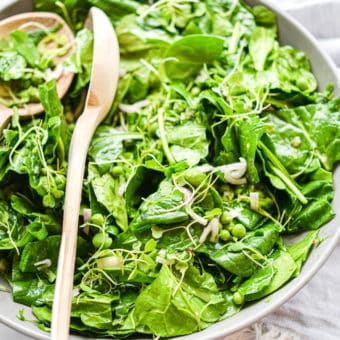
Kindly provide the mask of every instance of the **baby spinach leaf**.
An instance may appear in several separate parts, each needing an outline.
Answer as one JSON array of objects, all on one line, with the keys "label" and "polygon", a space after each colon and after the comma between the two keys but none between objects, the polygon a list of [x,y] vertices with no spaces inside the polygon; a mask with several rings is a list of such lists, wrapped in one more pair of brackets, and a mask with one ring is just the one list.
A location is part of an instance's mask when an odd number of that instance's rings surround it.
[{"label": "baby spinach leaf", "polygon": [[49,236],[47,239],[41,241],[31,242],[25,246],[21,255],[20,260],[19,267],[22,272],[35,272],[38,270],[35,264],[41,261],[46,259],[50,259],[53,267],[55,268],[57,265],[57,261],[60,242],[60,235]]},{"label": "baby spinach leaf", "polygon": [[250,301],[258,299],[259,294],[269,286],[275,274],[275,268],[270,264],[265,267],[260,269],[253,275],[248,279],[241,284],[238,289],[238,292],[244,296],[245,301]]},{"label": "baby spinach leaf", "polygon": [[255,158],[258,144],[262,136],[266,130],[266,126],[261,119],[257,116],[253,116],[246,118],[241,121],[238,128],[239,140],[241,156],[246,159],[247,163],[247,176],[250,182],[255,183],[259,182],[259,177],[257,169],[255,163]]},{"label": "baby spinach leaf", "polygon": [[197,72],[203,64],[210,63],[219,57],[223,51],[224,39],[218,36],[198,34],[193,34],[184,37],[176,41],[170,45],[166,53],[167,60],[164,66],[167,76],[172,79],[183,79]]},{"label": "baby spinach leaf", "polygon": [[100,295],[99,294],[94,296],[88,297],[85,296],[80,298],[81,299],[74,298],[72,302],[72,307],[71,318],[79,318],[84,325],[96,329],[107,329],[111,327],[112,321],[112,311],[111,304],[113,297]]},{"label": "baby spinach leaf", "polygon": [[302,191],[306,197],[311,198],[316,200],[320,199],[324,199],[329,201],[332,201],[334,194],[333,177],[332,173],[322,168],[318,168],[317,170],[308,176],[308,182],[303,185]]},{"label": "baby spinach leaf", "polygon": [[33,67],[39,64],[40,56],[39,51],[34,42],[30,37],[27,32],[19,30],[15,30],[17,31],[12,31],[10,34],[10,41],[13,46],[15,51],[21,55],[23,57],[24,57],[28,64]]},{"label": "baby spinach leaf", "polygon": [[315,156],[315,144],[308,134],[307,135],[305,129],[301,128],[295,123],[287,122],[287,118],[281,119],[277,116],[281,114],[267,115],[266,118],[272,128],[270,135],[270,137],[273,142],[275,149],[275,151],[282,163],[285,164],[286,169],[292,174],[300,172],[305,170],[312,171],[319,168],[320,164],[318,160]]},{"label": "baby spinach leaf", "polygon": [[319,228],[334,217],[335,213],[331,205],[328,200],[324,199],[316,200],[311,201],[309,205],[304,207],[294,218],[292,222],[287,228],[287,232],[295,232],[305,230],[314,230]]},{"label": "baby spinach leaf", "polygon": [[256,27],[253,32],[250,38],[249,45],[249,53],[253,60],[254,66],[257,71],[263,71],[265,68],[265,63],[268,56],[274,47],[275,41],[275,36],[272,30],[262,27]]},{"label": "baby spinach leaf", "polygon": [[[316,153],[319,159],[327,170],[331,170],[336,162],[340,160],[339,148],[340,138],[339,132],[340,112],[340,100],[336,99],[325,104],[314,104],[303,107],[298,107],[294,109],[284,109],[277,112],[279,119],[272,119],[272,123],[277,133],[284,133],[287,139],[287,144],[292,143],[293,134],[288,129],[283,132],[283,125],[294,127],[295,131],[299,130],[302,132],[295,132],[295,136],[299,138],[298,144],[296,148],[297,155],[293,155],[295,159],[307,151]],[[278,153],[284,157],[283,150],[278,149]],[[307,161],[308,157],[302,157]]]},{"label": "baby spinach leaf", "polygon": [[[302,204],[306,204],[308,202],[306,198],[301,191],[297,183],[296,182],[276,155],[263,141],[260,141],[258,151],[262,159],[262,163],[264,168],[264,172],[269,178],[273,186],[281,190],[285,190],[298,199]],[[265,140],[271,147],[272,145],[271,140],[265,136]]]},{"label": "baby spinach leaf", "polygon": [[133,61],[137,58],[148,55],[149,52],[156,55],[159,53],[164,53],[168,47],[172,37],[163,30],[154,27],[147,29],[143,28],[138,22],[136,15],[130,14],[122,18],[117,25],[116,30],[117,35],[120,46],[120,51],[122,55],[128,55],[127,63]]},{"label": "baby spinach leaf", "polygon": [[17,244],[24,235],[25,231],[24,221],[19,217],[15,213],[13,209],[4,201],[0,200],[0,250],[4,250],[17,249]]},{"label": "baby spinach leaf", "polygon": [[24,71],[27,65],[25,60],[22,56],[15,52],[1,52],[0,55],[0,78],[5,81],[13,80],[22,78],[24,74]]},{"label": "baby spinach leaf", "polygon": [[[91,5],[99,8],[106,12],[109,16],[112,21],[115,22],[127,15],[132,14],[130,13],[135,13],[139,7],[139,3],[137,1],[129,0],[120,1],[118,0],[108,0],[110,1],[102,0],[88,0]],[[114,12],[111,8],[115,8]]]},{"label": "baby spinach leaf", "polygon": [[183,200],[184,202],[183,194],[170,183],[166,180],[161,182],[157,191],[146,198],[139,208],[136,216],[130,225],[131,230],[138,230],[149,229],[154,224],[168,225],[185,221],[188,219],[188,215],[183,206]]},{"label": "baby spinach leaf", "polygon": [[32,306],[38,299],[48,291],[49,291],[53,294],[54,289],[54,285],[45,283],[43,280],[34,277],[30,277],[26,276],[23,281],[11,281],[11,285],[13,293],[13,298],[15,302],[23,304],[28,306]]},{"label": "baby spinach leaf", "polygon": [[316,80],[314,76],[310,71],[310,67],[308,59],[305,53],[297,50],[290,46],[279,47],[277,58],[275,62],[275,67],[279,77],[280,83],[280,88],[284,91],[289,93],[295,91],[305,93],[310,93],[315,91],[317,84]]},{"label": "baby spinach leaf", "polygon": [[234,242],[223,247],[220,243],[212,244],[203,244],[197,251],[207,254],[209,258],[228,271],[240,277],[248,277],[255,273],[255,272],[258,267],[255,261],[252,260],[252,255],[256,255],[257,252],[265,256],[270,251],[277,240],[279,234],[277,226],[273,224],[268,224],[268,225],[248,233],[246,238],[234,244]]},{"label": "baby spinach leaf", "polygon": [[48,136],[48,140],[46,141],[45,146],[46,153],[51,155],[56,156],[56,151],[58,151],[59,160],[62,165],[65,160],[68,148],[69,138],[66,123],[64,116],[64,110],[59,98],[56,86],[56,80],[52,80],[45,83],[39,87],[39,96],[45,112],[45,118],[43,126],[46,130],[51,130],[51,132]]},{"label": "baby spinach leaf", "polygon": [[206,128],[200,124],[193,122],[189,121],[188,123],[178,126],[168,127],[166,133],[168,142],[171,146],[170,147],[171,152],[176,161],[177,162],[186,161],[188,165],[192,166],[197,164],[204,158],[208,155],[209,149],[209,144],[206,135]]},{"label": "baby spinach leaf", "polygon": [[294,260],[297,266],[294,276],[297,276],[300,272],[301,268],[303,264],[306,260],[312,248],[315,244],[316,241],[318,240],[319,230],[315,230],[310,232],[300,241],[287,247],[288,252]]},{"label": "baby spinach leaf", "polygon": [[[148,333],[150,332],[159,336],[169,337],[175,334],[181,335],[188,334],[196,330],[205,328],[210,324],[218,319],[225,311],[227,307],[227,302],[217,288],[211,276],[206,273],[200,275],[197,269],[191,267],[184,276],[183,283],[179,285],[178,279],[167,266],[163,265],[158,277],[154,280],[152,284],[145,288],[137,298],[132,316],[137,329]],[[183,310],[183,306],[189,306]]]},{"label": "baby spinach leaf", "polygon": [[213,90],[215,91],[209,90],[205,90],[200,93],[199,98],[200,100],[204,100],[215,106],[220,112],[222,114],[228,115],[233,113],[233,110],[224,99],[222,93],[215,93],[216,89]]},{"label": "baby spinach leaf", "polygon": [[145,166],[138,166],[134,171],[130,178],[129,178],[125,193],[127,211],[130,217],[134,217],[136,212],[136,208],[140,205],[143,200],[157,190],[159,183],[165,178],[162,172],[157,171],[150,169]]},{"label": "baby spinach leaf", "polygon": [[142,137],[142,135],[138,133],[133,133],[118,131],[111,127],[106,125],[102,125],[97,129],[89,149],[89,154],[91,161],[95,162],[98,167],[102,164],[111,164],[115,162],[123,151],[123,142],[127,140],[140,140]]},{"label": "baby spinach leaf", "polygon": [[221,37],[209,35],[192,35],[186,36],[176,41],[170,45],[167,51],[166,56],[169,58],[175,58],[181,63],[190,63],[188,64],[196,63],[198,64],[209,63],[213,61],[219,57],[223,49],[224,41]]},{"label": "baby spinach leaf", "polygon": [[63,66],[67,71],[77,74],[76,79],[73,85],[71,95],[76,96],[82,88],[84,88],[88,83],[90,79],[91,71],[92,67],[93,45],[93,33],[87,29],[83,29],[76,34],[75,41],[76,47],[75,51],[68,60],[64,61]]},{"label": "baby spinach leaf", "polygon": [[266,7],[261,5],[257,5],[252,8],[252,11],[254,15],[255,19],[257,25],[272,29],[276,32],[277,26],[277,19],[275,13]]},{"label": "baby spinach leaf", "polygon": [[117,224],[122,230],[126,230],[128,226],[128,222],[127,213],[125,207],[125,199],[119,195],[119,188],[121,184],[118,179],[113,178],[109,173],[105,173],[101,175],[94,165],[88,167],[89,176],[89,180],[97,201],[104,206],[107,210],[115,219]]},{"label": "baby spinach leaf", "polygon": [[[261,269],[246,281],[242,283],[238,291],[245,296],[245,301],[251,301],[266,296],[270,294],[278,289],[291,278],[297,267],[293,259],[289,253],[284,251],[278,251],[269,258],[269,262],[267,266]],[[263,282],[261,279],[262,276]]]}]

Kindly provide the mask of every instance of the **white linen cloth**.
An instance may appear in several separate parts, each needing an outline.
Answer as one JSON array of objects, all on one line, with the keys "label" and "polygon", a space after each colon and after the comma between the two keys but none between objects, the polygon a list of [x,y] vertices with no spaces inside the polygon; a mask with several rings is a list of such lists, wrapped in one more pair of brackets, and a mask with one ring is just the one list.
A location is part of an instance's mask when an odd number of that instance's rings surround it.
[{"label": "white linen cloth", "polygon": [[[339,245],[324,266],[308,284],[288,302],[274,312],[251,327],[224,338],[224,340],[302,340],[340,340],[340,245]],[[274,3],[288,12],[304,25],[320,42],[320,46],[326,50],[340,68],[340,0],[270,0]],[[10,329],[0,323],[0,339],[28,340],[29,338]],[[1,3],[9,0],[0,0]]]}]

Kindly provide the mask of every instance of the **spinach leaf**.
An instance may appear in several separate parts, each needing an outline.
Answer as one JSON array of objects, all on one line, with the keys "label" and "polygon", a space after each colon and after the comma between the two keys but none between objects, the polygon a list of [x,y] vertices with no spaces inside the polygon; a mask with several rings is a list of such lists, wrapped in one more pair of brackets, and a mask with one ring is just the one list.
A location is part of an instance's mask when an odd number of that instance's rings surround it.
[{"label": "spinach leaf", "polygon": [[250,301],[258,299],[260,294],[269,286],[275,274],[275,270],[271,264],[259,270],[248,279],[242,283],[238,289],[238,292],[244,297],[245,301]]},{"label": "spinach leaf", "polygon": [[2,80],[6,81],[18,79],[22,78],[24,74],[25,69],[27,65],[25,60],[22,56],[15,52],[1,52],[0,55],[0,76]]},{"label": "spinach leaf", "polygon": [[197,251],[207,254],[210,259],[228,271],[240,277],[248,277],[255,273],[258,266],[251,256],[257,257],[258,253],[265,256],[272,249],[278,238],[279,234],[277,226],[273,224],[269,224],[256,230],[248,233],[246,238],[234,244],[233,243],[223,246],[219,243],[213,244],[203,244]]},{"label": "spinach leaf", "polygon": [[76,49],[74,53],[72,54],[68,60],[64,61],[63,66],[66,70],[75,73],[77,76],[72,88],[71,96],[76,96],[82,88],[83,88],[89,83],[91,72],[92,67],[93,47],[93,33],[89,30],[84,28],[76,34],[75,41]]},{"label": "spinach leaf", "polygon": [[30,37],[27,32],[18,30],[10,32],[10,42],[13,46],[15,51],[25,58],[25,59],[30,66],[35,66],[39,64],[40,56],[39,52],[34,42]]},{"label": "spinach leaf", "polygon": [[128,221],[127,214],[125,206],[125,199],[119,195],[119,189],[121,185],[120,181],[112,176],[108,173],[101,175],[94,165],[88,167],[89,177],[89,182],[92,188],[97,201],[101,204],[106,208],[108,213],[112,214],[118,226],[123,230],[127,230],[128,225]]},{"label": "spinach leaf", "polygon": [[[115,22],[119,20],[125,16],[136,12],[140,5],[137,1],[129,0],[124,0],[124,2],[116,0],[108,0],[110,1],[102,0],[89,0],[89,3],[93,6],[95,6],[101,9],[107,13],[112,21]],[[112,11],[112,8],[116,9],[114,10],[116,11]]]},{"label": "spinach leaf", "polygon": [[160,183],[164,178],[164,176],[162,172],[147,168],[146,166],[138,166],[134,171],[128,181],[125,193],[126,203],[128,213],[130,217],[134,217],[136,213],[138,207],[144,199],[156,191]]},{"label": "spinach leaf", "polygon": [[[307,200],[301,191],[299,186],[276,155],[263,141],[260,141],[258,150],[259,154],[262,159],[262,163],[264,168],[264,172],[271,182],[273,186],[279,189],[288,191],[292,196],[297,198],[302,204],[306,204]],[[266,144],[272,145],[271,141],[268,137],[264,140],[268,143]]]},{"label": "spinach leaf", "polygon": [[[163,265],[158,277],[154,280],[152,284],[145,288],[139,296],[137,297],[132,317],[137,329],[144,332],[151,333],[166,337],[172,336],[176,334],[181,335],[192,333],[193,331],[204,328],[219,319],[225,311],[228,303],[218,291],[216,286],[211,276],[206,273],[200,275],[196,268],[190,267],[186,273],[183,280],[183,284],[179,284],[179,280],[171,271],[168,266]],[[183,306],[189,306],[183,310]]]},{"label": "spinach leaf", "polygon": [[253,60],[254,66],[257,71],[264,71],[265,67],[266,60],[271,51],[273,50],[275,42],[275,37],[272,30],[267,29],[263,27],[256,27],[253,32],[250,38],[249,45],[249,53]]},{"label": "spinach leaf", "polygon": [[242,120],[239,125],[238,129],[240,149],[241,156],[246,159],[247,163],[247,176],[250,182],[255,183],[259,182],[259,177],[257,169],[255,163],[255,158],[258,144],[266,130],[266,126],[261,119],[257,116],[252,116]]},{"label": "spinach leaf", "polygon": [[188,220],[188,215],[183,206],[183,193],[177,189],[170,183],[166,180],[161,182],[157,191],[146,198],[139,208],[136,216],[130,225],[131,230],[138,230],[149,229],[155,224],[167,225],[182,222]]},{"label": "spinach leaf", "polygon": [[25,231],[24,221],[19,217],[15,213],[13,209],[4,201],[0,200],[0,250],[3,250],[18,249],[17,243],[19,242],[24,235]]},{"label": "spinach leaf", "polygon": [[294,276],[297,276],[300,272],[301,268],[303,264],[306,260],[308,256],[309,253],[318,240],[319,230],[315,230],[310,232],[300,241],[287,247],[288,252],[294,260],[297,266]]},{"label": "spinach leaf", "polygon": [[11,285],[13,293],[13,298],[15,302],[34,307],[33,305],[36,301],[39,298],[43,295],[48,291],[53,294],[54,289],[54,285],[50,284],[47,284],[41,280],[37,278],[31,277],[25,277],[23,281],[15,281],[11,282]]},{"label": "spinach leaf", "polygon": [[58,253],[60,242],[60,235],[49,236],[47,239],[41,241],[31,242],[25,246],[22,253],[20,257],[19,268],[22,272],[37,272],[38,268],[36,264],[46,259],[50,259],[52,267],[56,268],[57,264]]},{"label": "spinach leaf", "polygon": [[[302,170],[305,162],[311,163],[313,152],[317,155],[319,160],[327,170],[331,170],[336,162],[340,160],[339,147],[339,143],[340,100],[336,99],[325,104],[315,104],[293,109],[284,109],[277,112],[278,119],[271,115],[267,116],[274,128],[271,134],[276,146],[276,152],[285,164],[296,163],[301,162],[299,167],[294,165],[293,171],[297,171]],[[282,139],[278,141],[277,134],[284,135],[286,142],[283,146]],[[294,160],[289,162],[288,158]]]},{"label": "spinach leaf", "polygon": [[89,156],[91,161],[95,162],[97,166],[108,164],[112,164],[116,161],[123,151],[123,141],[139,140],[143,137],[138,133],[132,133],[119,131],[111,127],[106,125],[102,125],[97,129],[89,149]]},{"label": "spinach leaf", "polygon": [[192,166],[197,164],[204,158],[208,155],[209,149],[209,145],[206,136],[206,128],[200,124],[193,122],[189,121],[189,122],[180,126],[174,126],[167,129],[166,133],[168,142],[171,146],[170,147],[171,152],[173,156],[177,162],[186,161],[188,165]]},{"label": "spinach leaf", "polygon": [[252,301],[268,295],[277,290],[278,289],[291,278],[297,267],[295,262],[288,252],[280,251],[274,254],[269,258],[269,262],[267,266],[261,269],[246,281],[241,284],[238,291],[245,296],[245,301]]},{"label": "spinach leaf", "polygon": [[309,205],[303,208],[294,218],[292,222],[287,228],[287,232],[295,232],[305,230],[315,230],[319,228],[334,217],[335,213],[331,205],[328,200],[324,199],[316,200],[311,201]]},{"label": "spinach leaf", "polygon": [[252,9],[255,19],[257,25],[273,29],[275,32],[277,29],[277,19],[275,13],[266,7],[261,5],[257,5],[259,6],[254,6]]},{"label": "spinach leaf", "polygon": [[201,64],[205,63],[209,63],[213,61],[219,57],[223,49],[224,41],[221,37],[209,35],[190,35],[182,38],[176,41],[170,45],[166,53],[166,57],[171,58],[175,58],[181,63],[186,63],[190,64],[194,63]]},{"label": "spinach leaf", "polygon": [[165,64],[165,70],[168,77],[172,79],[183,79],[198,72],[202,65],[206,63],[210,63],[219,57],[222,52],[224,44],[224,40],[221,37],[209,35],[192,34],[184,37],[176,41],[169,46],[166,54],[167,60]]}]

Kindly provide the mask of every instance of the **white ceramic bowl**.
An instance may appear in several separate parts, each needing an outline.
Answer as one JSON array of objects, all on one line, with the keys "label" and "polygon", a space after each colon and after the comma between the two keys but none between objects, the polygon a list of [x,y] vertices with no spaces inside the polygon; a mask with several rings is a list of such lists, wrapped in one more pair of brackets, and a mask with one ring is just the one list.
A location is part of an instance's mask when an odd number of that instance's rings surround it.
[{"label": "white ceramic bowl", "polygon": [[[175,338],[177,339],[194,340],[198,338],[201,340],[216,339],[241,329],[257,321],[277,308],[299,291],[312,277],[320,268],[334,249],[340,236],[340,167],[338,166],[335,172],[335,197],[332,205],[339,213],[334,219],[321,228],[321,236],[325,237],[325,241],[312,251],[299,276],[291,281],[278,291],[272,294],[269,298],[261,300],[245,308],[238,314],[226,320],[217,323],[201,332],[186,336]],[[267,0],[246,0],[251,5],[264,4],[270,8],[277,14],[280,40],[282,44],[288,44],[306,52],[310,59],[313,72],[317,79],[321,90],[329,83],[333,83],[335,87],[335,95],[340,96],[340,83],[339,72],[328,56],[318,48],[317,42],[313,38],[303,27],[287,15],[274,6]],[[0,292],[0,321],[17,330],[36,339],[49,339],[49,335],[37,328],[33,323],[19,321],[16,316],[23,306],[13,302],[10,293]],[[0,0],[0,18],[17,13],[32,10],[32,0]],[[290,236],[287,242],[296,242],[304,235]],[[29,319],[32,315],[29,308],[25,308],[25,314]],[[72,336],[71,339],[86,339],[79,336]],[[4,283],[0,278],[0,285]]]}]

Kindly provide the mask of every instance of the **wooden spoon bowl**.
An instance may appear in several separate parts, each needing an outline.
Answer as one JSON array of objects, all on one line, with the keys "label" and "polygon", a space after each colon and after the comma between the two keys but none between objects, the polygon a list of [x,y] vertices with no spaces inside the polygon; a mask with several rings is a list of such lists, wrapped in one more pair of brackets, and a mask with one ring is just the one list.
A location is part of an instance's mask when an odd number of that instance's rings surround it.
[{"label": "wooden spoon bowl", "polygon": [[[40,28],[37,26],[42,26],[48,28],[52,28],[59,24],[62,25],[57,34],[65,35],[71,47],[65,55],[55,58],[56,66],[52,71],[56,71],[56,70],[64,60],[68,58],[75,48],[74,36],[71,30],[64,20],[59,16],[55,14],[47,12],[29,12],[10,17],[0,21],[0,38],[8,39],[9,36],[12,31],[18,29],[28,32]],[[73,79],[73,73],[62,70],[57,79],[57,90],[59,98],[61,98],[65,95],[71,84]],[[30,103],[18,108],[19,115],[29,117],[40,113],[44,110],[40,103]],[[1,104],[0,105],[0,133],[7,124],[13,113],[12,109]]]}]

